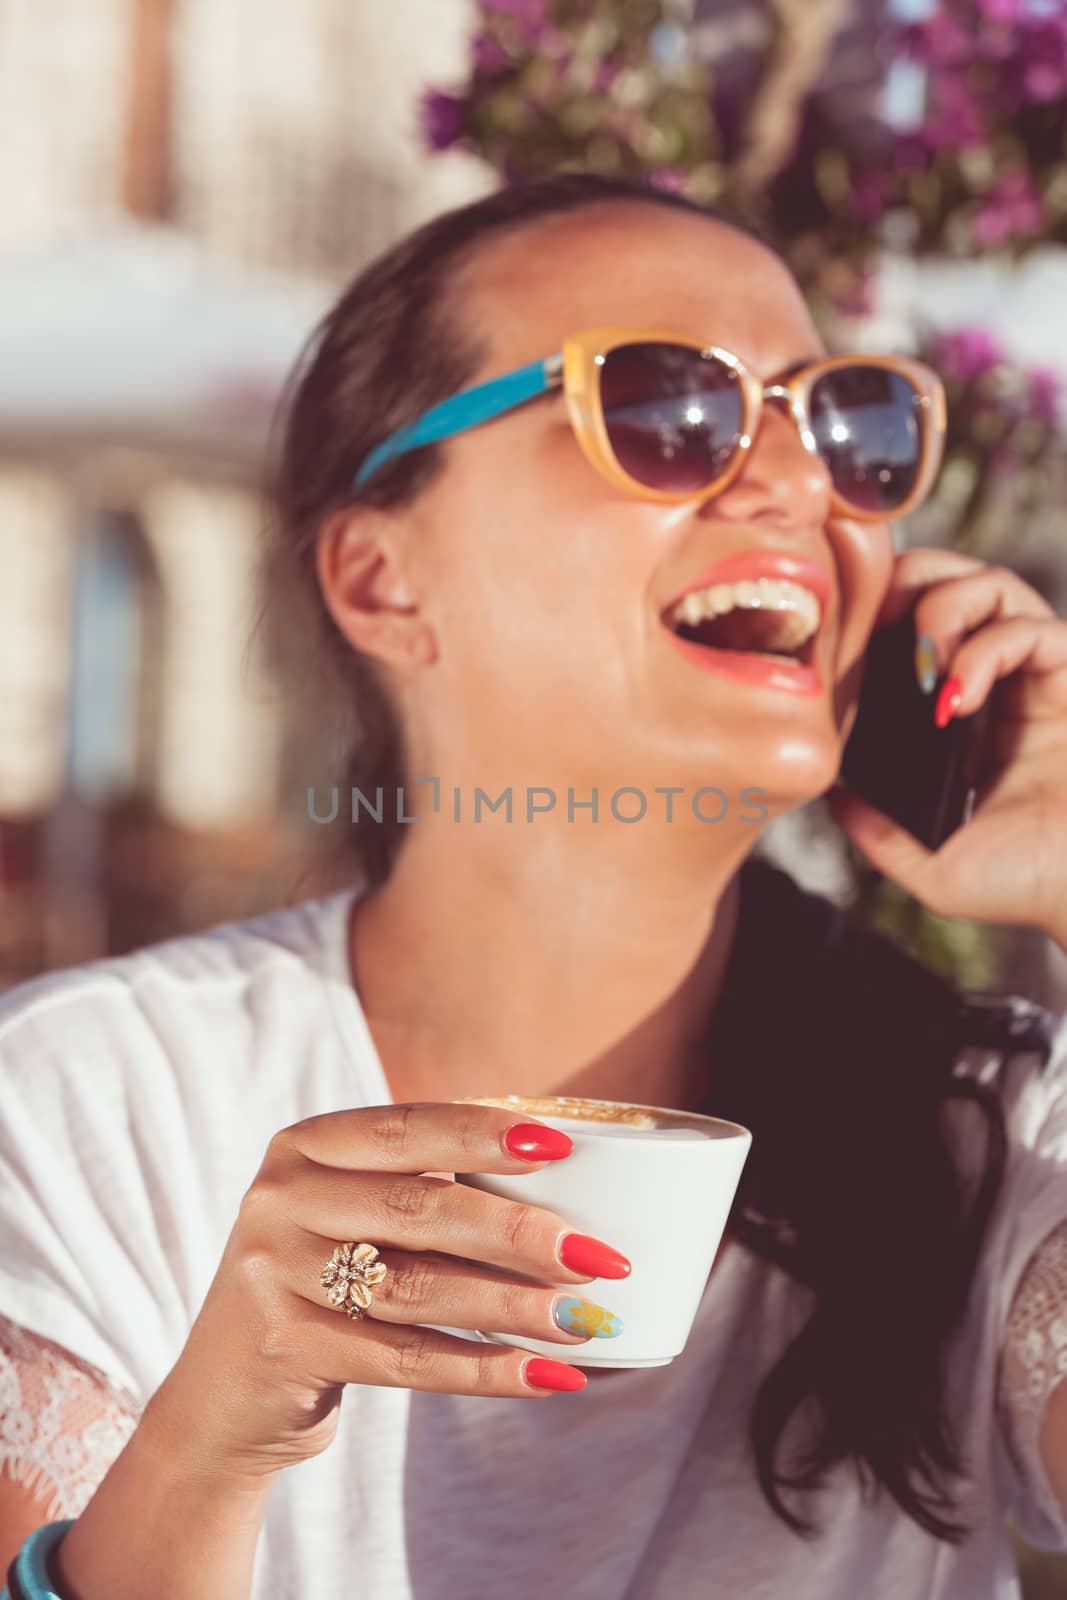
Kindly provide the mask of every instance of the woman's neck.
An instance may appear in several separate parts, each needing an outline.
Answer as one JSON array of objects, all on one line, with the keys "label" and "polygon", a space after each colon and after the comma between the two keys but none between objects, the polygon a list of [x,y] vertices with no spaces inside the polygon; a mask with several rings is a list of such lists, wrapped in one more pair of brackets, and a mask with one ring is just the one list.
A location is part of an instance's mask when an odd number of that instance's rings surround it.
[{"label": "woman's neck", "polygon": [[662,870],[586,852],[581,872],[550,847],[503,856],[486,848],[484,834],[469,854],[454,840],[447,851],[406,846],[386,884],[356,901],[350,928],[351,973],[395,1101],[452,1099],[462,1095],[571,1094],[697,1109],[706,1095],[706,1037],[733,946],[739,902],[739,859],[713,872],[689,867],[671,883]]}]

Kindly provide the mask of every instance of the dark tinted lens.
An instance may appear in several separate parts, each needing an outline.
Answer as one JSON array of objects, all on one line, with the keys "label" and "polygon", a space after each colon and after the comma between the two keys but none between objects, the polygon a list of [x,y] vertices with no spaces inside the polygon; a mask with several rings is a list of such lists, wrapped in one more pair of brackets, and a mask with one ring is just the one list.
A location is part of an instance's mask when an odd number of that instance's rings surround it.
[{"label": "dark tinted lens", "polygon": [[838,492],[859,510],[890,513],[908,497],[917,479],[922,451],[924,421],[919,394],[907,379],[884,368],[859,364],[832,370],[815,382],[810,397],[811,426],[820,456],[826,461]]},{"label": "dark tinted lens", "polygon": [[705,358],[698,350],[669,344],[636,343],[608,352],[601,366],[601,397],[608,435],[619,463],[637,481],[656,490],[680,493],[704,487],[722,472],[732,455],[740,433],[743,411],[740,384],[732,369],[716,358]]}]

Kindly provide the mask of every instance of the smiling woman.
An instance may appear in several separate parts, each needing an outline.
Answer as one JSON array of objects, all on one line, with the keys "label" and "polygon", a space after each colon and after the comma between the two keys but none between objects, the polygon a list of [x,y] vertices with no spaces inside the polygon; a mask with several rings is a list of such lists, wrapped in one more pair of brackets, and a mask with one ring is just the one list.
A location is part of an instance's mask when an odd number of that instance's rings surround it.
[{"label": "smiling woman", "polygon": [[[70,1353],[139,1413],[134,1433],[52,1556],[59,1593],[173,1593],[343,1596],[356,1569],[367,1600],[564,1592],[594,1600],[737,1592],[758,1600],[1015,1596],[1007,1512],[1037,1541],[1067,1547],[1067,1505],[1048,1401],[1056,1386],[1055,1228],[1067,1219],[1067,1027],[1016,997],[966,995],[754,854],[764,822],[828,790],[855,713],[866,648],[895,574],[889,520],[921,502],[936,474],[945,415],[937,375],[895,356],[827,355],[791,274],[762,239],[672,194],[573,173],[505,191],[429,222],[362,273],[317,332],[287,397],[268,578],[283,628],[308,604],[359,723],[350,783],[390,798],[351,830],[353,889],[14,991],[0,1006],[4,1074],[1,1304],[23,1367],[36,1337]],[[611,1283],[632,1269],[611,1242],[567,1232],[567,1218],[447,1181],[455,1172],[514,1173],[569,1154],[543,1125],[457,1099],[563,1094],[703,1111],[752,1129],[753,1149],[685,1351],[664,1367],[597,1370],[556,1310],[612,1337]],[[460,794],[536,788],[567,800],[526,818],[435,803],[407,828],[391,797],[429,775]],[[762,792],[763,817],[731,806],[715,821],[687,800],[708,787]],[[599,814],[595,796],[627,789],[684,800],[631,816]],[[478,1327],[557,1344],[558,1362],[477,1340]],[[0,1504],[10,1558],[32,1513]],[[552,1389],[588,1389],[539,1408]]]}]

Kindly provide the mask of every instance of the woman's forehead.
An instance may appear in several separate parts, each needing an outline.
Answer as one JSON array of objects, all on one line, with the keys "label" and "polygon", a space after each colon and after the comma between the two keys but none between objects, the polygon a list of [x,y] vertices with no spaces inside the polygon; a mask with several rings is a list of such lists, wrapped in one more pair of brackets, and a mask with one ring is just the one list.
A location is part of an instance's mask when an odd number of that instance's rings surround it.
[{"label": "woman's forehead", "polygon": [[469,313],[492,347],[486,370],[537,359],[555,351],[566,334],[596,326],[658,327],[724,346],[768,378],[799,362],[819,356],[825,349],[799,288],[783,262],[757,240],[716,220],[648,204],[615,205],[554,217],[488,244],[469,265],[464,286]]}]

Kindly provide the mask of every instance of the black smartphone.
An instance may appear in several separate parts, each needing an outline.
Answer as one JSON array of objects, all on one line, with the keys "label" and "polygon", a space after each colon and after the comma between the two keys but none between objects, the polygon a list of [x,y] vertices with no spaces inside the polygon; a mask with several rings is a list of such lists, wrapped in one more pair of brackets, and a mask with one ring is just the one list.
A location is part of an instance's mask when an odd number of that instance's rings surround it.
[{"label": "black smartphone", "polygon": [[916,634],[913,611],[873,631],[869,643],[857,715],[843,754],[838,780],[892,818],[932,851],[969,819],[974,809],[983,765],[990,699],[972,716],[952,719],[943,729],[935,727],[934,708],[944,677],[939,677],[933,694],[924,694],[918,684],[914,664]]}]

